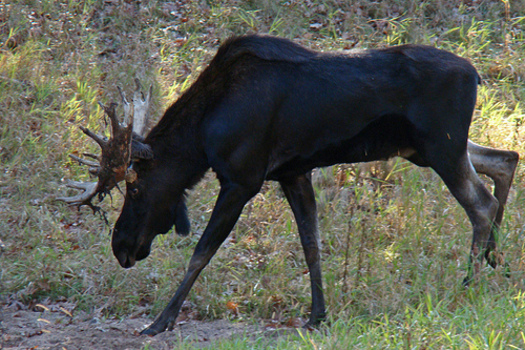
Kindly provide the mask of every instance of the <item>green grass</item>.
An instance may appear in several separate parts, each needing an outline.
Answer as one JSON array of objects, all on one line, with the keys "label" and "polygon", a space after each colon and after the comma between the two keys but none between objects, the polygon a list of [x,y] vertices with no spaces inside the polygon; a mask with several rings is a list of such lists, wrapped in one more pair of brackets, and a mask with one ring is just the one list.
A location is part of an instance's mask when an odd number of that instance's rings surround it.
[{"label": "green grass", "polygon": [[[163,2],[45,1],[27,0],[0,3],[0,238],[7,248],[0,258],[0,297],[2,301],[68,300],[85,310],[99,308],[105,314],[123,317],[138,312],[138,304],[146,305],[145,312],[153,316],[163,309],[182,277],[198,236],[179,238],[172,232],[156,239],[151,256],[132,270],[122,270],[110,250],[109,228],[102,219],[85,208],[79,212],[53,201],[53,195],[64,192],[63,179],[88,179],[87,171],[67,158],[70,152],[99,151],[78,129],[79,124],[101,132],[105,129],[97,102],[118,101],[117,84],[131,90],[135,76],[154,87],[153,118],[158,119],[165,107],[192,83],[212,57],[220,41],[234,34],[258,32],[284,36],[315,49],[371,48],[404,43],[424,43],[446,49],[472,60],[483,78],[470,135],[477,143],[524,152],[525,48],[525,2],[492,1],[471,2],[390,0],[378,2],[308,1],[239,1]],[[231,342],[222,341],[212,346],[217,349],[247,349],[273,347],[280,349],[408,348],[429,349],[517,349],[525,347],[524,205],[523,164],[519,164],[498,243],[511,267],[511,278],[503,278],[502,269],[484,268],[478,282],[468,289],[462,288],[472,231],[465,214],[433,171],[417,168],[404,161],[394,160],[384,163],[332,167],[316,171],[315,178],[322,241],[325,291],[330,321],[319,333],[292,333],[275,339],[248,337]],[[309,281],[293,217],[277,184],[269,182],[245,209],[229,240],[200,276],[188,298],[201,319],[226,318],[262,324],[273,321],[280,325],[308,315],[310,300]],[[190,193],[189,206],[193,232],[203,232],[218,192],[218,184],[212,173]],[[116,220],[123,199],[117,190],[102,204],[111,224]],[[229,301],[238,304],[237,315],[226,306]]]}]

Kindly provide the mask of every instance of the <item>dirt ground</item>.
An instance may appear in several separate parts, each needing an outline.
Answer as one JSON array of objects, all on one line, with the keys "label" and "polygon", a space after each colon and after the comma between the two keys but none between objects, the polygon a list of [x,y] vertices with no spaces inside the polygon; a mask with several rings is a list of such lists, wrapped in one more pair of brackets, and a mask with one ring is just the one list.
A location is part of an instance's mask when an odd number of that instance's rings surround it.
[{"label": "dirt ground", "polygon": [[235,337],[254,337],[269,330],[260,331],[254,326],[223,320],[207,322],[192,320],[180,322],[173,331],[162,333],[154,337],[138,336],[139,331],[151,323],[152,319],[141,317],[120,320],[114,319],[103,319],[84,312],[73,312],[67,303],[47,305],[36,304],[32,307],[14,303],[10,305],[0,305],[0,349],[65,349],[69,350],[76,349],[141,349],[146,346],[150,349],[174,349],[182,340],[191,341],[196,348],[212,346],[214,341]]}]

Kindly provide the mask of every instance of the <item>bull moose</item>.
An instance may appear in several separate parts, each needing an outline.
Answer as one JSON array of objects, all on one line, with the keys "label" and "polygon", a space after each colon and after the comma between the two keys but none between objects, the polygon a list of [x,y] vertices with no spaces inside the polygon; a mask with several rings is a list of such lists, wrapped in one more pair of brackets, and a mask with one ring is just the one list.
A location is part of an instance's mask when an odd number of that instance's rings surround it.
[{"label": "bull moose", "polygon": [[[174,226],[178,234],[187,235],[190,229],[186,211],[185,192],[197,183],[211,167],[220,183],[220,192],[208,224],[196,246],[187,271],[176,293],[159,317],[141,334],[154,335],[173,327],[182,304],[197,277],[230,233],[244,206],[260,189],[265,180],[278,180],[293,211],[311,278],[312,304],[308,325],[316,325],[325,318],[315,197],[310,175],[313,168],[342,163],[366,162],[400,156],[419,166],[430,167],[437,173],[466,212],[473,226],[473,237],[466,283],[478,273],[484,257],[493,268],[501,262],[496,251],[495,232],[501,224],[505,205],[519,156],[516,152],[482,147],[467,139],[481,77],[468,61],[451,53],[428,46],[408,45],[353,52],[316,52],[285,39],[267,36],[251,35],[229,39],[221,46],[209,65],[175,103],[170,106],[156,126],[145,136],[144,129],[151,89],[143,96],[139,82],[131,104],[121,90],[125,121],[123,126],[119,124],[114,105],[103,106],[112,123],[112,137],[108,140],[82,129],[102,146],[101,164],[78,158],[80,162],[91,166],[90,172],[98,176],[98,182],[90,183],[71,182],[70,186],[84,191],[76,196],[58,198],[72,205],[92,205],[91,201],[98,193],[99,199],[120,181],[126,180],[125,202],[112,234],[112,249],[121,267],[128,268],[149,255],[152,242],[156,235],[166,233]],[[475,173],[487,174],[495,183],[493,196]]]}]

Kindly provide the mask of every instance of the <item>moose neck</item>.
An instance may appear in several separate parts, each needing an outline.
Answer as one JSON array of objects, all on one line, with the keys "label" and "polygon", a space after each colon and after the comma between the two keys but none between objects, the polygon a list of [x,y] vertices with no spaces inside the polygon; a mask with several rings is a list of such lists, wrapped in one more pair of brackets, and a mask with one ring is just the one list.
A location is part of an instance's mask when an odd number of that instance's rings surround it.
[{"label": "moose neck", "polygon": [[182,190],[190,189],[203,177],[209,166],[198,135],[198,129],[195,124],[190,122],[188,114],[202,113],[197,106],[192,103],[194,99],[188,99],[188,93],[186,93],[169,108],[168,108],[163,117],[147,136],[144,142],[151,146],[157,166],[165,168],[176,181],[176,187]]},{"label": "moose neck", "polygon": [[206,111],[210,109],[221,96],[221,92],[225,90],[226,80],[223,73],[211,64],[199,75],[197,80],[181,95],[179,99],[168,108],[159,122],[150,132],[144,141],[151,146],[157,159],[173,164],[180,178],[184,183],[184,188],[190,188],[200,180],[209,167],[203,147],[199,130],[199,126],[205,115]]},{"label": "moose neck", "polygon": [[183,130],[186,128],[180,128],[170,135],[163,134],[151,139],[146,140],[153,149],[155,166],[164,168],[166,173],[176,182],[174,185],[181,190],[191,189],[204,175],[209,168],[209,166],[200,146],[197,142],[193,130]]}]

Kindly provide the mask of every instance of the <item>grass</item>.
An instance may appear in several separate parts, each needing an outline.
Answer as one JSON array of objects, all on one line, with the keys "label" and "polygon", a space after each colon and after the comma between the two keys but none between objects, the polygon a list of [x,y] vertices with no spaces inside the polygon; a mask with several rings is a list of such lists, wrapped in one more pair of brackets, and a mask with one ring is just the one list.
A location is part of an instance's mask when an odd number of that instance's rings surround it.
[{"label": "grass", "polygon": [[[172,233],[157,238],[151,256],[132,270],[121,270],[111,253],[109,227],[87,209],[77,211],[53,201],[53,195],[64,192],[63,179],[88,179],[86,171],[66,157],[71,152],[99,151],[78,131],[79,124],[103,132],[99,102],[117,100],[116,84],[131,90],[135,76],[154,87],[154,118],[159,118],[165,107],[192,83],[213,55],[220,41],[234,34],[258,32],[284,36],[318,50],[368,48],[407,43],[428,43],[471,59],[483,77],[470,135],[478,143],[524,152],[525,48],[525,3],[500,1],[423,1],[393,0],[377,2],[309,1],[267,1],[135,2],[73,1],[64,2],[27,0],[0,3],[0,237],[6,247],[0,258],[0,299],[5,303],[68,299],[82,309],[123,317],[140,313],[156,315],[165,305],[181,279],[198,236],[181,238]],[[525,195],[523,183],[524,167],[519,164],[498,243],[511,267],[511,278],[504,278],[501,269],[484,268],[479,281],[467,290],[459,284],[465,274],[472,229],[464,213],[432,170],[417,168],[402,160],[385,162],[318,169],[314,175],[322,236],[325,291],[330,321],[319,333],[293,333],[274,339],[242,339],[214,344],[214,348],[340,349],[345,348],[508,349],[525,347],[524,223]],[[269,182],[246,207],[229,240],[197,280],[188,300],[200,319],[228,318],[250,322],[283,325],[306,317],[310,301],[309,281],[292,214],[278,185]],[[190,193],[189,203],[193,232],[203,232],[218,192],[218,183],[211,174]],[[102,204],[110,222],[116,221],[123,197],[115,190],[111,199]]]}]

